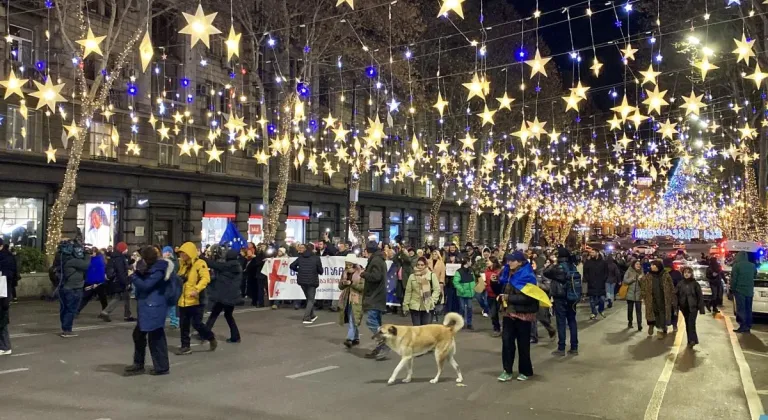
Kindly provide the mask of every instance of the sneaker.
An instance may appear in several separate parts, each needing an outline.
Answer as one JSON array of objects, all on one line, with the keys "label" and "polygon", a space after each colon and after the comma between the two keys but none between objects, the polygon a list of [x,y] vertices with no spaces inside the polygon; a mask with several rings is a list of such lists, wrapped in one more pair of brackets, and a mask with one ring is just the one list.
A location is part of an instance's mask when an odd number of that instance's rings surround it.
[{"label": "sneaker", "polygon": [[591,320],[595,320],[597,316],[595,314],[591,314],[589,318]]},{"label": "sneaker", "polygon": [[131,376],[145,373],[145,369],[143,365],[132,364],[124,368],[124,374],[127,376]]},{"label": "sneaker", "polygon": [[378,358],[380,351],[377,347],[372,350],[364,355],[365,358],[370,359],[374,359]]},{"label": "sneaker", "polygon": [[554,330],[550,330],[552,331],[548,331],[549,337],[551,339],[553,339],[556,335],[556,331]]},{"label": "sneaker", "polygon": [[356,340],[352,340],[352,345],[354,346],[358,346],[360,344],[360,340],[358,339],[354,339]]},{"label": "sneaker", "polygon": [[77,334],[70,331],[68,332],[62,332],[60,335],[60,337],[65,338],[69,338],[78,337],[78,335]]},{"label": "sneaker", "polygon": [[642,325],[638,325],[638,331],[641,332],[642,332],[643,328]]},{"label": "sneaker", "polygon": [[0,356],[5,355],[10,355],[12,354],[12,350],[10,349],[8,350],[0,350]]},{"label": "sneaker", "polygon": [[607,308],[612,308],[613,306],[613,302],[611,301],[609,301],[607,305]]},{"label": "sneaker", "polygon": [[557,357],[565,357],[566,355],[566,354],[565,350],[556,350],[552,352],[551,355]]},{"label": "sneaker", "polygon": [[491,337],[500,337],[501,335],[501,331],[494,331],[491,333]]},{"label": "sneaker", "polygon": [[630,322],[628,323],[628,327],[626,328],[631,329],[633,328],[633,324],[634,323]]},{"label": "sneaker", "polygon": [[600,312],[600,316],[603,318],[606,318],[606,314],[605,316],[604,312]]},{"label": "sneaker", "polygon": [[170,373],[170,370],[158,371],[153,368],[151,368],[149,372],[150,375],[157,376],[166,375]]},{"label": "sneaker", "polygon": [[271,306],[272,311],[273,310],[277,310],[278,308],[278,306],[274,304]]},{"label": "sneaker", "polygon": [[183,347],[178,350],[177,355],[187,355],[192,353],[192,351],[190,347]]},{"label": "sneaker", "polygon": [[512,380],[513,375],[508,373],[505,371],[498,376],[497,380],[500,382],[508,382],[508,381]]},{"label": "sneaker", "polygon": [[489,316],[488,313],[484,312],[482,314],[483,317],[487,318]]},{"label": "sneaker", "polygon": [[381,351],[376,355],[375,360],[378,361],[383,361],[388,359],[388,353],[383,351]]},{"label": "sneaker", "polygon": [[648,336],[652,336],[654,332],[654,326],[652,325],[651,324],[648,328]]},{"label": "sneaker", "polygon": [[308,320],[306,319],[301,322],[304,324],[311,324],[315,321],[313,320]]},{"label": "sneaker", "polygon": [[136,318],[131,316],[132,317],[128,317],[124,318],[124,321],[127,322],[136,322],[137,320]]},{"label": "sneaker", "polygon": [[239,343],[242,341],[240,339],[234,340],[231,338],[226,339],[226,342],[232,344]]},{"label": "sneaker", "polygon": [[568,354],[572,356],[577,356],[579,355],[579,351],[576,349],[572,349],[568,351]]},{"label": "sneaker", "polygon": [[179,325],[177,324],[170,324],[170,328],[173,329],[179,329]]},{"label": "sneaker", "polygon": [[212,337],[209,341],[209,350],[211,351],[215,351],[217,347],[218,343],[216,338],[214,337]]},{"label": "sneaker", "polygon": [[108,314],[100,313],[97,317],[105,322],[111,322],[111,319],[109,315]]},{"label": "sneaker", "polygon": [[517,378],[516,377],[517,381],[526,381],[530,378],[529,377],[523,374],[519,374]]},{"label": "sneaker", "polygon": [[346,339],[343,343],[344,346],[348,349],[352,348],[353,344],[352,345],[353,341],[349,339]]}]

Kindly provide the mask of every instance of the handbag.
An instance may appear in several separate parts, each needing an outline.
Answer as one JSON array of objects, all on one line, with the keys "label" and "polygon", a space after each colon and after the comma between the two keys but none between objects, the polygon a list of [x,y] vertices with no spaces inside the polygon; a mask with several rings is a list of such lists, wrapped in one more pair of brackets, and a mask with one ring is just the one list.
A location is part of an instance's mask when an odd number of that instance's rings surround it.
[{"label": "handbag", "polygon": [[625,299],[627,295],[629,285],[625,284],[622,284],[618,291],[617,295],[619,299]]}]

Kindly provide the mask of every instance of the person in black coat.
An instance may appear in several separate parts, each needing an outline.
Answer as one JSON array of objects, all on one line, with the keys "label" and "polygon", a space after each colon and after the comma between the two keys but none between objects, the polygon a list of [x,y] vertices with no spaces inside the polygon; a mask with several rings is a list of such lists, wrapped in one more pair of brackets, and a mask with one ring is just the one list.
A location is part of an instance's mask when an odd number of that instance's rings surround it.
[{"label": "person in black coat", "polygon": [[606,270],[606,299],[608,308],[612,308],[614,297],[615,299],[616,284],[620,282],[623,278],[621,276],[621,272],[618,266],[613,257],[609,256],[605,258]]},{"label": "person in black coat", "polygon": [[216,275],[215,278],[208,287],[208,296],[213,305],[210,315],[206,323],[207,329],[212,329],[219,315],[223,310],[225,318],[230,329],[230,338],[226,340],[229,343],[239,343],[241,339],[239,331],[233,315],[234,308],[240,299],[240,286],[243,274],[238,259],[238,251],[231,249],[227,251],[224,262],[219,262],[211,260],[206,260],[208,267],[214,271]]},{"label": "person in black coat", "polygon": [[691,348],[699,343],[696,328],[696,321],[698,313],[705,314],[704,308],[705,304],[702,291],[700,286],[694,277],[693,269],[690,267],[685,267],[682,274],[683,278],[677,285],[675,291],[679,308],[684,315],[688,345]]},{"label": "person in black coat", "polygon": [[606,283],[608,276],[608,271],[607,264],[597,250],[591,250],[588,259],[584,262],[583,269],[583,280],[587,285],[587,291],[590,301],[590,306],[592,314],[589,318],[594,320],[598,314],[604,318],[604,299],[606,292]]},{"label": "person in black coat", "polygon": [[119,305],[122,302],[124,306],[124,320],[129,321],[134,320],[132,316],[130,303],[130,282],[128,274],[128,268],[133,262],[129,260],[127,256],[128,248],[126,242],[119,242],[116,246],[116,251],[112,253],[106,269],[106,273],[108,280],[108,293],[113,296],[105,308],[100,313],[99,318],[107,322],[111,322],[110,315]]},{"label": "person in black coat", "polygon": [[0,237],[0,275],[5,276],[9,293],[7,297],[0,298],[0,355],[10,355],[12,350],[8,325],[9,325],[9,314],[10,302],[15,296],[12,286],[17,272],[17,268],[16,261],[10,251]]},{"label": "person in black coat", "polygon": [[260,244],[257,248],[249,248],[248,253],[248,260],[246,264],[245,273],[247,285],[247,293],[250,297],[252,306],[264,307],[264,290],[260,290],[259,285],[262,276],[261,272],[265,263],[266,255],[264,245]]},{"label": "person in black coat", "polygon": [[[386,310],[387,296],[387,266],[382,252],[378,248],[378,244],[374,241],[370,241],[366,246],[366,254],[368,258],[368,263],[364,272],[360,275],[365,281],[365,285],[363,293],[362,306],[363,311],[367,314],[367,326],[372,333],[376,334],[382,323],[382,313]],[[384,342],[379,342],[370,352],[365,355],[368,358],[384,359],[387,346]]]},{"label": "person in black coat", "polygon": [[297,281],[305,295],[306,299],[306,307],[303,319],[303,324],[311,324],[318,318],[314,313],[314,305],[316,289],[319,287],[319,275],[324,273],[320,258],[314,252],[314,246],[310,243],[308,243],[304,252],[290,265],[290,269],[297,273]]}]

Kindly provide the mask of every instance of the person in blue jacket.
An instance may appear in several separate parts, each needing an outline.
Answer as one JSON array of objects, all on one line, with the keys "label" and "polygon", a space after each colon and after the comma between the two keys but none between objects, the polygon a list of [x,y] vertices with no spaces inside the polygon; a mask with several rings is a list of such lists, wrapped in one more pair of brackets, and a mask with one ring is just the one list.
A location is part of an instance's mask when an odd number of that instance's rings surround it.
[{"label": "person in blue jacket", "polygon": [[105,257],[98,248],[94,247],[91,250],[91,258],[90,263],[86,272],[83,292],[83,296],[80,303],[77,314],[79,315],[82,310],[90,301],[96,295],[100,302],[102,311],[107,307],[108,302],[105,283],[106,279],[106,261]]},{"label": "person in blue jacket", "polygon": [[170,372],[167,342],[164,330],[165,319],[168,312],[168,306],[165,295],[166,287],[170,287],[170,278],[174,274],[173,265],[160,258],[155,247],[147,246],[140,250],[141,260],[137,265],[135,273],[131,277],[137,302],[138,322],[133,332],[134,350],[134,359],[133,364],[125,368],[126,375],[134,375],[144,373],[144,366],[147,343],[148,344],[154,367],[149,373],[153,375],[164,375]]}]

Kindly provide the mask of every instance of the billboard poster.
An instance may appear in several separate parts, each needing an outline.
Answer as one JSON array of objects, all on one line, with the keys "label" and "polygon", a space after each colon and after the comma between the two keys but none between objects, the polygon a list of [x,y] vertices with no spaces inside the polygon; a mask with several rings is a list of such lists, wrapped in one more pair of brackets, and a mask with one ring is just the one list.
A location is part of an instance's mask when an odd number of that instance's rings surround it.
[{"label": "billboard poster", "polygon": [[114,231],[113,208],[115,207],[110,203],[85,203],[85,224],[84,239],[85,243],[98,248],[106,248],[113,245]]}]

